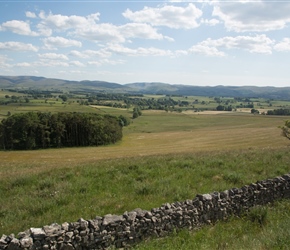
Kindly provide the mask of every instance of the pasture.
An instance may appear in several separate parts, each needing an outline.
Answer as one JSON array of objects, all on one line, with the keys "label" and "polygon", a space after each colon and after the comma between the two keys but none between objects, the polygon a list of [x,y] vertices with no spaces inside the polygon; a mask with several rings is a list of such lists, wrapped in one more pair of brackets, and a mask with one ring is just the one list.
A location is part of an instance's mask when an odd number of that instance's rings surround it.
[{"label": "pasture", "polygon": [[[1,173],[6,168],[11,172],[14,168],[16,172],[23,171],[17,167],[21,165],[29,164],[30,168],[34,168],[41,172],[41,166],[44,166],[45,170],[60,166],[74,166],[80,164],[92,163],[99,160],[142,156],[161,155],[165,155],[179,153],[188,153],[205,152],[229,150],[241,150],[259,148],[263,149],[266,148],[285,147],[289,144],[288,140],[281,136],[281,130],[277,127],[284,124],[285,117],[273,116],[261,116],[249,114],[237,113],[210,115],[189,115],[181,113],[169,113],[162,111],[144,111],[142,116],[134,120],[128,127],[123,127],[123,140],[115,145],[100,147],[70,148],[29,151],[18,151],[0,152],[1,162]],[[106,106],[104,109],[109,110]]]},{"label": "pasture", "polygon": [[[192,112],[141,111],[144,113],[123,130],[123,140],[115,145],[101,147],[67,148],[29,151],[0,151],[0,235],[20,232],[31,227],[39,227],[53,223],[71,222],[81,218],[90,219],[97,215],[118,214],[138,208],[148,209],[159,207],[162,203],[195,198],[196,194],[223,190],[248,184],[255,181],[269,178],[289,172],[289,141],[281,135],[279,127],[284,124],[285,117],[256,115],[243,112],[233,112],[210,114],[199,114]],[[261,228],[246,217],[240,220],[234,218],[227,223],[222,222],[212,227],[207,227],[197,232],[184,231],[173,233],[172,237],[150,241],[135,247],[138,249],[273,249],[290,244],[284,232],[289,224],[290,213],[289,202],[280,202],[267,208],[267,225]],[[92,112],[131,116],[131,110],[106,107],[93,107],[75,104],[61,104],[43,105],[36,103],[30,106],[15,106],[15,112],[31,110],[37,106],[38,111],[48,110],[55,112],[67,109],[82,112]],[[241,236],[237,248],[234,235]]]}]

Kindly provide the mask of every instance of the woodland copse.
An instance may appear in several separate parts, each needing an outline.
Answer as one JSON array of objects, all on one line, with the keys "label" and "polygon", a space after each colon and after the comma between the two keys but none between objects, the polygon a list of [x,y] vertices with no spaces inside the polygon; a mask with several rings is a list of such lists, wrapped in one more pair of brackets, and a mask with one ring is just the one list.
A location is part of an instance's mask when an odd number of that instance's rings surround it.
[{"label": "woodland copse", "polygon": [[28,112],[26,113],[15,114],[3,120],[0,124],[0,148],[10,150],[37,149],[41,148],[62,147],[89,146],[96,146],[114,143],[122,139],[122,127],[118,118],[110,115],[102,115],[87,113],[55,113],[55,114],[40,112]]}]

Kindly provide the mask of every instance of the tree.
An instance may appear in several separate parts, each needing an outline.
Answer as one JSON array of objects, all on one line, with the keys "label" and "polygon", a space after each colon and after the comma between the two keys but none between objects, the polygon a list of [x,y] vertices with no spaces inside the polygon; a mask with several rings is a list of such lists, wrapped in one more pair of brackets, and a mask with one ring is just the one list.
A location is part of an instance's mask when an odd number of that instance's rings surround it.
[{"label": "tree", "polygon": [[281,127],[282,131],[282,136],[283,136],[290,140],[290,120],[286,120],[284,126]]},{"label": "tree", "polygon": [[254,114],[259,114],[259,110],[257,110],[253,108],[252,110],[251,108],[251,113]]},{"label": "tree", "polygon": [[65,102],[69,99],[68,98],[66,95],[59,95],[59,99],[60,97],[64,103]]},{"label": "tree", "polygon": [[135,107],[133,110],[133,114],[132,118],[134,119],[137,118],[142,115],[141,109],[139,107]]},{"label": "tree", "polygon": [[6,147],[5,149],[4,137],[4,133],[5,133],[3,124],[1,122],[0,125],[0,149],[2,147],[5,151]]},{"label": "tree", "polygon": [[135,119],[139,117],[139,115],[137,111],[135,110],[133,110],[133,114],[132,118]]},{"label": "tree", "polygon": [[116,142],[122,138],[122,127],[120,124],[120,119],[116,117],[108,115],[103,115],[83,113],[58,113],[54,114],[37,112],[26,112],[28,113],[23,113],[11,115],[7,119],[3,119],[0,124],[0,148],[8,150],[13,149],[20,150],[56,147],[96,146],[101,145],[105,145]]},{"label": "tree", "polygon": [[219,98],[221,97],[215,97],[214,99],[217,103],[221,103],[223,101]]},{"label": "tree", "polygon": [[275,109],[273,110],[269,110],[267,111],[267,115],[280,115],[289,116],[290,114],[290,110],[288,109]]},{"label": "tree", "polygon": [[224,111],[225,109],[225,107],[221,105],[218,105],[216,108],[217,111]]},{"label": "tree", "polygon": [[129,118],[126,117],[122,115],[121,115],[117,118],[119,118],[119,123],[123,128],[123,126],[127,126],[131,123],[130,122]]},{"label": "tree", "polygon": [[229,106],[225,108],[225,111],[232,111],[232,106]]}]

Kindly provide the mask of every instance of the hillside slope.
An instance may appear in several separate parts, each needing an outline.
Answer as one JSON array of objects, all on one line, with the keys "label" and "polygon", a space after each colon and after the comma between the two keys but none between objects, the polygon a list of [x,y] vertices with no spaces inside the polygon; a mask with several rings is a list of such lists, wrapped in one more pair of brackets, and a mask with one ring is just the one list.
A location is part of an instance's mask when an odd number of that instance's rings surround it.
[{"label": "hillside slope", "polygon": [[90,81],[86,80],[82,81],[74,81],[59,79],[48,78],[31,76],[0,76],[0,88],[10,89],[28,89],[51,90],[64,90],[68,91],[77,90],[91,91],[96,90],[106,90],[110,91],[115,90],[121,91],[126,87],[120,84],[102,81]]},{"label": "hillside slope", "polygon": [[208,96],[219,96],[242,97],[256,97],[274,99],[283,99],[290,100],[290,87],[279,88],[275,87],[268,87],[246,86],[204,86],[178,85],[173,85],[161,83],[132,83],[124,85],[143,93],[150,94],[154,93],[155,94],[183,95]]},{"label": "hillside slope", "polygon": [[275,99],[290,100],[290,87],[268,87],[246,86],[200,86],[184,85],[180,84],[178,85],[156,82],[140,82],[124,84],[121,84],[103,81],[91,81],[87,80],[81,81],[74,81],[32,76],[0,76],[0,88],[5,89],[33,89],[57,91],[77,91],[96,92],[101,91],[106,92],[125,93],[154,94],[177,95],[213,96],[246,97],[253,97]]}]

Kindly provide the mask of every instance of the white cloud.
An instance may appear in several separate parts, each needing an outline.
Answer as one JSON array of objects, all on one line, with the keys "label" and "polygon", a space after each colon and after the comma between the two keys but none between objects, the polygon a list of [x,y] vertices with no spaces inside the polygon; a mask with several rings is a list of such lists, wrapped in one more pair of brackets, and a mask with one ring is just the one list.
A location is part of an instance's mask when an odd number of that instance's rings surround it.
[{"label": "white cloud", "polygon": [[183,56],[188,55],[188,51],[184,50],[176,50],[175,53],[176,56]]},{"label": "white cloud", "polygon": [[79,67],[83,67],[86,65],[84,64],[79,61],[72,61],[71,60],[70,65]]},{"label": "white cloud", "polygon": [[187,7],[180,7],[176,6],[166,5],[160,8],[143,7],[143,10],[138,11],[134,12],[128,9],[123,13],[123,16],[132,21],[140,23],[148,23],[154,26],[164,26],[175,29],[190,29],[198,27],[197,19],[199,19],[202,15],[202,11],[193,4],[189,3]]},{"label": "white cloud", "polygon": [[80,58],[88,58],[91,56],[83,51],[71,50],[73,51],[70,51],[69,55],[72,56]]},{"label": "white cloud", "polygon": [[[135,49],[133,49],[129,48],[117,43],[113,44],[110,44],[105,48],[98,51],[90,50],[78,51],[74,50],[69,53],[70,56],[74,56],[77,57],[84,59],[98,57],[103,63],[105,59],[103,58],[108,58],[112,56],[112,54],[115,54],[123,56],[167,56],[184,55],[188,52],[184,51],[177,51],[176,54],[173,52],[169,50],[165,50],[151,47],[147,48],[139,47]],[[90,61],[96,64],[100,64],[100,61]]]},{"label": "white cloud", "polygon": [[47,67],[69,67],[69,63],[61,61],[53,60],[42,60],[38,62],[37,63],[38,66]]},{"label": "white cloud", "polygon": [[133,56],[137,55],[137,50],[131,49],[127,47],[125,47],[119,44],[111,44],[107,49],[111,52],[119,55],[128,56]]},{"label": "white cloud", "polygon": [[264,1],[240,1],[214,2],[213,16],[217,17],[224,22],[226,28],[230,31],[240,32],[253,31],[259,32],[275,30],[281,29],[285,28],[290,21],[290,4],[287,0],[287,2]]},{"label": "white cloud", "polygon": [[136,49],[132,49],[127,47],[125,47],[119,44],[111,44],[107,49],[111,52],[117,54],[125,56],[173,56],[174,54],[169,50],[164,50],[156,48],[150,47],[151,48],[146,48],[140,47]]},{"label": "white cloud", "polygon": [[202,15],[202,11],[193,4],[189,3],[186,7],[180,7],[176,6],[166,5],[160,8],[143,7],[143,10],[134,12],[128,9],[123,13],[123,16],[132,21],[140,23],[148,23],[154,26],[165,26],[170,28],[179,29],[190,29],[198,27],[197,19],[199,19]]},{"label": "white cloud", "polygon": [[74,56],[80,58],[89,58],[98,57],[103,58],[110,57],[112,53],[104,49],[102,49],[97,51],[93,50],[89,50],[79,51],[74,50],[69,53],[70,56]]},{"label": "white cloud", "polygon": [[88,64],[90,65],[99,66],[97,67],[104,65],[115,65],[122,64],[126,61],[122,60],[114,60],[102,59],[98,61],[89,61]]},{"label": "white cloud", "polygon": [[49,28],[45,26],[40,23],[40,24],[37,25],[39,35],[43,36],[47,36],[47,37],[52,35],[53,32],[52,29]]},{"label": "white cloud", "polygon": [[38,36],[39,35],[35,32],[31,31],[30,26],[31,25],[27,22],[16,20],[11,20],[13,21],[8,21],[2,24],[2,30],[7,30],[20,35],[34,36]]},{"label": "white cloud", "polygon": [[37,52],[38,50],[39,49],[31,44],[27,44],[19,42],[3,42],[5,43],[0,42],[0,50],[18,51],[32,51]]},{"label": "white cloud", "polygon": [[[86,72],[78,70],[71,70],[70,73],[75,74],[85,74]],[[65,73],[67,73],[66,71]]]},{"label": "white cloud", "polygon": [[122,64],[126,61],[122,60],[114,60],[104,59],[100,61],[103,63],[101,64],[105,64],[114,65]]},{"label": "white cloud", "polygon": [[268,54],[272,54],[272,45],[275,43],[265,35],[257,35],[255,36],[245,36],[229,37],[229,36],[214,40],[210,38],[204,41],[203,41],[196,45],[191,47],[189,51],[191,52],[203,54],[209,56],[225,56],[225,53],[219,49],[240,49],[248,51],[252,53]]},{"label": "white cloud", "polygon": [[144,56],[171,56],[175,55],[169,50],[165,50],[151,47],[149,48],[139,48],[138,47],[137,52],[138,57],[139,55]]},{"label": "white cloud", "polygon": [[67,56],[63,54],[49,53],[44,53],[46,54],[41,54],[37,55],[40,56],[38,57],[42,59],[55,60],[68,60],[68,57]]},{"label": "white cloud", "polygon": [[[43,11],[41,11],[38,16],[39,21],[37,25],[38,33],[31,31],[29,23],[22,21],[9,21],[0,26],[2,30],[9,28],[12,32],[25,35],[40,35],[49,37],[49,38],[43,40],[47,48],[52,49],[55,47],[80,46],[81,43],[74,40],[65,39],[58,36],[54,37],[50,37],[55,32],[67,32],[68,36],[80,37],[87,40],[103,43],[110,43],[115,42],[122,43],[127,41],[131,38],[162,40],[174,41],[172,37],[165,36],[157,32],[157,30],[150,25],[145,23],[129,23],[122,25],[115,25],[111,23],[98,23],[100,14],[97,13],[86,16],[81,16],[73,15],[69,16],[51,13],[47,14]],[[31,12],[26,12],[27,17],[34,17],[35,14]],[[187,13],[186,9],[182,12]]]},{"label": "white cloud", "polygon": [[91,56],[86,54],[86,53],[83,52],[85,51],[78,51],[74,50],[69,53],[70,56],[74,56],[80,58],[88,58]]},{"label": "white cloud", "polygon": [[70,46],[81,47],[82,45],[82,43],[78,41],[64,38],[62,37],[50,37],[48,38],[44,38],[43,41],[46,48],[50,49],[54,49],[58,47],[72,47]]},{"label": "white cloud", "polygon": [[70,62],[67,56],[63,54],[51,53],[46,53],[44,54],[40,54],[37,56],[41,59],[40,60],[38,63],[39,66],[58,67],[67,67],[71,66],[84,67],[85,65],[85,64],[81,62],[76,60]]},{"label": "white cloud", "polygon": [[125,42],[125,38],[120,32],[118,27],[112,24],[107,23],[104,23],[100,24],[90,25],[79,28],[72,32],[70,34],[90,40],[100,42]]},{"label": "white cloud", "polygon": [[40,12],[39,16],[42,20],[40,24],[42,27],[46,27],[49,29],[55,29],[60,31],[64,31],[64,30],[81,28],[95,24],[96,23],[94,22],[99,20],[99,13],[92,14],[85,17],[73,15],[71,16],[60,15],[60,14],[55,15],[51,13],[50,12],[47,16],[44,12]]},{"label": "white cloud", "polygon": [[71,16],[60,15],[60,14],[55,15],[51,13],[47,14],[43,11],[42,10],[39,14],[39,19],[40,17],[41,21],[37,26],[39,33],[44,36],[51,36],[54,30],[59,32],[68,30],[73,29],[71,30],[87,28],[94,25],[97,20],[98,22],[99,18],[99,13],[92,14],[85,17],[73,15]]},{"label": "white cloud", "polygon": [[274,47],[275,50],[282,52],[284,51],[285,52],[290,52],[290,38],[284,38],[281,42],[277,43]]},{"label": "white cloud", "polygon": [[147,24],[133,23],[129,23],[121,26],[117,26],[112,24],[106,23],[102,23],[84,27],[80,29],[79,28],[69,34],[87,39],[92,41],[101,42],[107,42],[111,43],[113,42],[118,43],[122,43],[126,41],[131,38],[137,38],[148,39],[161,40],[165,39],[171,41],[174,39],[164,36],[156,31],[156,29],[151,26]]},{"label": "white cloud", "polygon": [[8,57],[5,55],[1,55],[0,53],[0,68],[3,69],[7,69],[12,67],[12,65],[8,64],[7,61],[9,61]]},{"label": "white cloud", "polygon": [[219,47],[224,46],[227,48],[232,49],[241,49],[246,50],[252,53],[269,54],[273,53],[272,52],[272,46],[274,42],[269,38],[266,35],[262,34],[264,35],[248,36],[227,37],[226,37],[216,40],[215,42]]},{"label": "white cloud", "polygon": [[88,63],[89,65],[100,66],[102,65],[102,63],[98,61],[89,61]]},{"label": "white cloud", "polygon": [[189,49],[189,52],[203,55],[207,56],[220,57],[224,57],[225,55],[225,53],[221,51],[220,51],[216,48],[205,44],[207,43],[200,43],[200,44],[193,46]]},{"label": "white cloud", "polygon": [[217,19],[203,19],[202,18],[201,23],[211,26],[214,26],[220,23],[221,22]]},{"label": "white cloud", "polygon": [[21,67],[30,67],[33,65],[30,63],[24,62],[22,63],[18,63],[14,66]]},{"label": "white cloud", "polygon": [[121,26],[120,27],[120,33],[124,35],[124,37],[129,38],[135,38],[152,39],[161,40],[166,39],[170,41],[173,41],[173,39],[162,35],[163,34],[157,33],[157,31],[153,27],[147,24],[141,23],[128,23],[128,24]]},{"label": "white cloud", "polygon": [[36,18],[37,17],[35,13],[28,11],[24,14],[26,14],[26,17],[31,18]]}]

